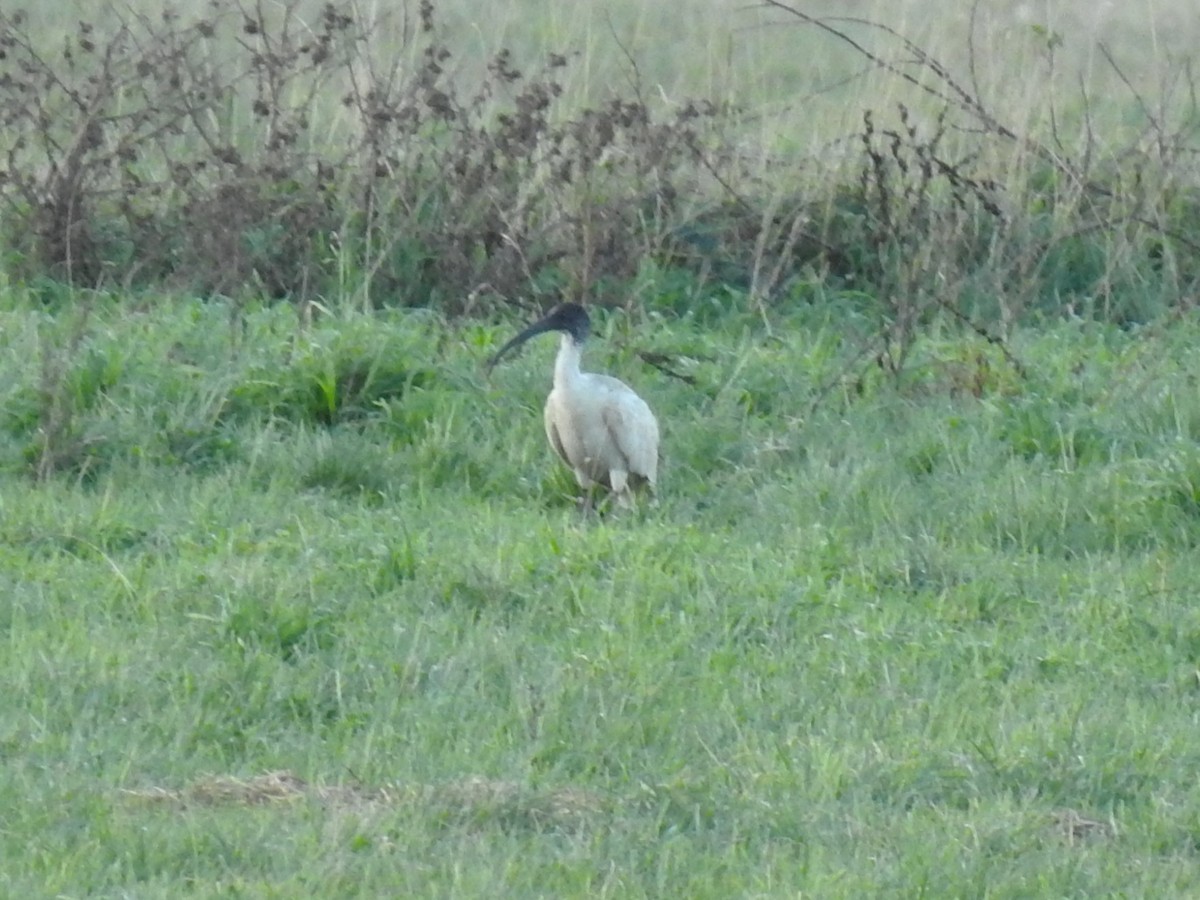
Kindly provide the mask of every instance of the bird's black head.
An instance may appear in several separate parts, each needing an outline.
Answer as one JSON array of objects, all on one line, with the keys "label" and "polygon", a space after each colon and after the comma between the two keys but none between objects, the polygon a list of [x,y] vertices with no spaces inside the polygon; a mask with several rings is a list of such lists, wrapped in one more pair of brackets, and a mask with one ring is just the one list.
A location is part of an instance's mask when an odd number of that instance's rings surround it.
[{"label": "bird's black head", "polygon": [[590,319],[584,307],[576,303],[569,302],[557,305],[541,320],[546,330],[554,330],[566,333],[577,343],[583,343],[590,334]]},{"label": "bird's black head", "polygon": [[503,356],[536,335],[551,331],[558,331],[569,335],[575,343],[582,344],[590,333],[590,319],[584,307],[576,303],[569,302],[557,305],[541,319],[528,327],[504,345],[492,358],[487,365],[489,370],[495,366]]}]

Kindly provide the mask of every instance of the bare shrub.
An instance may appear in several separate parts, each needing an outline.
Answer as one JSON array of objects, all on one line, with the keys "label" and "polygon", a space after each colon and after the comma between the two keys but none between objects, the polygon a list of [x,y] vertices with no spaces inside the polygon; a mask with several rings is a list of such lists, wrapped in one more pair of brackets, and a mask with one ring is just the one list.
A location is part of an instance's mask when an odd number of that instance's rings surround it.
[{"label": "bare shrub", "polygon": [[[777,0],[766,4],[848,46],[909,89],[913,97],[872,110],[841,145],[855,148],[856,163],[833,178],[813,160],[773,160],[766,171],[731,150],[739,138],[736,112],[700,100],[663,108],[645,100],[635,58],[627,53],[630,87],[584,110],[563,108],[570,54],[554,54],[524,70],[502,49],[473,75],[440,27],[432,0],[386,9],[333,0],[308,17],[302,0],[212,0],[194,13],[138,14],[117,3],[101,6],[60,44],[40,40],[22,14],[0,10],[0,235],[8,270],[20,278],[46,276],[86,287],[170,286],[194,291],[373,305],[421,305],[464,314],[492,302],[562,292],[606,303],[648,269],[680,275],[690,287],[670,302],[684,305],[703,292],[749,298],[765,313],[815,277],[875,298],[879,324],[874,357],[891,372],[902,370],[911,338],[930,317],[944,311],[994,340],[1031,310],[1044,314],[1090,310],[1117,319],[1138,318],[1126,287],[1158,279],[1175,299],[1193,295],[1200,275],[1194,118],[1175,119],[1130,87],[1147,125],[1126,149],[1104,154],[1090,130],[1081,146],[1021,132],[992,113],[977,88],[895,30],[865,20],[816,18]],[[881,33],[900,50],[896,62],[852,38],[853,27]],[[804,166],[816,173],[787,193],[773,183],[772,172]],[[1167,88],[1181,96],[1195,91],[1186,71]]]},{"label": "bare shrub", "polygon": [[703,121],[718,115],[712,106],[688,105],[667,121],[655,122],[642,100],[615,99],[569,118],[556,111],[569,58],[553,53],[539,70],[524,74],[502,50],[469,89],[452,72],[453,51],[439,35],[432,4],[425,0],[399,51],[384,56],[375,39],[384,22],[363,17],[353,2],[330,2],[312,23],[303,18],[299,0],[269,6],[249,0],[213,0],[191,20],[167,11],[157,18],[106,5],[58,50],[41,46],[20,13],[0,12],[0,205],[5,211],[4,239],[16,271],[26,276],[45,274],[79,285],[172,283],[198,290],[232,294],[246,287],[271,297],[359,297],[363,303],[435,304],[457,312],[486,290],[508,297],[548,284],[586,292],[597,280],[636,272],[639,258],[670,240],[673,202],[690,184]]},{"label": "bare shrub", "polygon": [[[764,4],[844,45],[909,90],[912,103],[866,111],[857,141],[859,152],[856,179],[835,185],[822,224],[828,272],[877,297],[879,327],[862,355],[895,376],[902,372],[914,339],[933,317],[948,315],[1002,349],[1014,369],[1024,370],[1003,344],[1009,326],[1033,314],[1089,314],[1117,321],[1146,320],[1191,304],[1200,280],[1196,231],[1200,156],[1194,145],[1196,85],[1187,66],[1178,67],[1157,105],[1140,96],[1105,48],[1100,52],[1132,94],[1144,126],[1125,146],[1111,148],[1093,131],[1085,103],[1083,139],[1074,145],[1063,140],[1051,105],[1049,134],[1029,134],[994,115],[976,83],[973,56],[964,78],[903,35],[881,23],[852,17],[817,17],[779,0],[764,0]],[[894,59],[854,38],[853,29],[882,34],[899,51]],[[1045,51],[1052,68],[1056,36],[1047,35]],[[1170,97],[1183,97],[1182,114],[1169,113]]]},{"label": "bare shrub", "polygon": [[[32,36],[21,13],[0,13],[0,120],[6,132],[0,199],[6,210],[6,238],[24,274],[42,273],[80,285],[178,280],[205,290],[229,291],[255,277],[273,293],[289,292],[305,274],[282,270],[281,259],[291,257],[290,270],[305,268],[297,244],[322,225],[320,172],[303,140],[308,108],[328,76],[333,53],[319,60],[313,46],[333,46],[349,25],[326,16],[312,44],[300,44],[289,33],[290,14],[276,32],[267,27],[261,8],[216,0],[203,16],[187,22],[169,10],[157,18],[106,7],[94,22],[83,22],[61,50],[45,50]],[[298,100],[284,89],[299,82],[304,88]],[[248,109],[252,125],[239,117]]]}]

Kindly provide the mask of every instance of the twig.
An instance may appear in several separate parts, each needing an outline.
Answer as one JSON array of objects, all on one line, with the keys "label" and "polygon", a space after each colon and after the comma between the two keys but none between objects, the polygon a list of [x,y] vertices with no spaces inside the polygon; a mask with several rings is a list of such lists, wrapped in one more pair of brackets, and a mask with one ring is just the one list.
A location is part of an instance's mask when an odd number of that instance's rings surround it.
[{"label": "twig", "polygon": [[694,376],[677,371],[671,367],[672,359],[669,355],[654,351],[635,350],[636,355],[643,361],[665,375],[693,386],[697,384],[697,380]]},{"label": "twig", "polygon": [[1028,370],[1015,355],[1011,352],[1003,338],[992,334],[984,328],[973,321],[964,313],[944,298],[939,297],[935,300],[941,308],[949,312],[953,316],[990,344],[998,348],[1006,360],[1022,380],[1028,379]]}]

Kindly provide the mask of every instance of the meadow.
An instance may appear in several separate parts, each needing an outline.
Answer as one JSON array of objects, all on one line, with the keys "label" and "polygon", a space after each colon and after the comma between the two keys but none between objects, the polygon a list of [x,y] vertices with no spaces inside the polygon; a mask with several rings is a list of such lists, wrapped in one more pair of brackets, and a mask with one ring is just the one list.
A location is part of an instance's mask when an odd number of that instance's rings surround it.
[{"label": "meadow", "polygon": [[[770,12],[699,1],[668,17],[643,4],[545,6],[512,0],[486,7],[444,2],[438,28],[461,41],[453,59],[481,61],[510,46],[515,66],[556,48],[579,51],[535,143],[617,123],[604,162],[579,180],[551,180],[489,125],[448,96],[466,152],[427,139],[436,121],[399,135],[476,175],[496,163],[473,197],[392,180],[386,214],[342,202],[354,173],[308,208],[302,174],[280,181],[270,140],[200,167],[163,137],[164,155],[112,167],[135,92],[98,118],[109,139],[64,145],[0,83],[0,113],[76,162],[87,221],[38,200],[64,188],[4,145],[0,371],[0,895],[16,897],[1189,897],[1200,891],[1200,605],[1200,429],[1196,116],[1188,101],[1187,9],[980,4],[946,19],[923,0],[853,10],[906,35],[949,69],[865,66],[861,49]],[[566,292],[589,300],[597,327],[584,364],[622,377],[649,401],[663,425],[662,485],[655,503],[583,518],[573,480],[547,448],[540,419],[556,341],[543,337],[486,376],[483,363],[541,305]],[[225,216],[200,184],[209,176],[247,212],[235,244],[138,243],[180,209]],[[904,71],[988,100],[944,115]],[[585,111],[630,90],[668,119]],[[728,103],[697,126],[667,115],[686,95]],[[78,32],[44,6],[27,25],[48,41]],[[191,174],[156,194],[138,192],[185,157]],[[203,281],[208,249],[247,279]],[[299,210],[290,237],[249,217]],[[862,48],[883,53],[894,34],[866,27]],[[513,258],[490,242],[497,208]],[[439,270],[432,251],[473,246]]]},{"label": "meadow", "polygon": [[[655,508],[581,520],[570,481],[545,448],[539,418],[552,347],[535,347],[485,381],[478,367],[509,327],[450,324],[420,313],[336,316],[298,338],[290,307],[254,312],[236,355],[229,348],[226,311],[211,302],[182,301],[132,315],[120,302],[97,312],[70,379],[77,443],[45,482],[24,476],[38,387],[29,348],[58,338],[42,311],[22,305],[4,316],[3,667],[3,890],[10,896],[688,895],[1185,896],[1197,884],[1195,750],[1200,639],[1195,548],[1200,502],[1195,322],[1151,337],[1079,322],[1020,332],[1012,343],[1036,376],[1021,382],[985,343],[923,338],[909,379],[845,382],[846,324],[809,312],[765,335],[755,320],[639,325],[613,314],[589,355],[593,366],[625,375],[652,401],[665,426],[663,495]],[[637,349],[676,356],[691,385],[639,364]]]}]

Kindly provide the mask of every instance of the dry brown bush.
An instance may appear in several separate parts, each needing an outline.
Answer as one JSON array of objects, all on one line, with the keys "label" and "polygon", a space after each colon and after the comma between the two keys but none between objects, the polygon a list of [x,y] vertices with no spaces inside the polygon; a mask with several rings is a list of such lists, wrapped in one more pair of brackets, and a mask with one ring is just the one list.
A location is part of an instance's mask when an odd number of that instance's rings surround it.
[{"label": "dry brown bush", "polygon": [[[212,0],[194,14],[141,15],[117,3],[101,6],[61,44],[39,40],[22,14],[0,11],[0,238],[4,268],[21,280],[47,277],[79,286],[168,287],[219,294],[376,305],[423,305],[459,314],[501,300],[563,292],[603,303],[626,293],[631,277],[654,267],[683,275],[683,296],[659,301],[677,305],[706,292],[748,297],[763,308],[814,294],[804,286],[824,281],[874,298],[880,363],[898,372],[915,329],[943,309],[969,322],[1008,323],[1034,312],[1076,311],[1085,300],[1114,318],[1136,314],[1112,299],[1133,283],[1146,303],[1159,299],[1143,285],[1160,279],[1165,299],[1191,297],[1200,274],[1198,155],[1188,142],[1195,117],[1175,124],[1138,96],[1148,127],[1124,152],[1102,158],[1091,135],[1081,148],[1025,134],[998,120],[972,86],[897,32],[862,20],[818,19],[777,0],[765,4],[851,47],[906,88],[920,109],[889,100],[841,142],[855,156],[847,167],[823,172],[814,160],[749,161],[737,155],[738,113],[701,100],[657,107],[643,98],[636,60],[626,53],[630,85],[591,109],[566,109],[562,95],[572,56],[556,54],[524,72],[503,49],[476,75],[467,74],[427,0],[395,8],[399,23],[363,16],[354,0],[333,0],[307,19],[303,0]],[[897,62],[854,41],[849,28],[882,31],[898,50]],[[1022,158],[1021,171],[997,171],[997,160]]]},{"label": "dry brown bush", "polygon": [[251,0],[213,0],[192,19],[167,12],[156,18],[105,6],[60,48],[47,49],[34,38],[22,13],[0,12],[0,195],[9,268],[24,277],[43,275],[82,286],[164,284],[229,295],[248,287],[273,298],[354,297],[365,304],[433,304],[458,311],[483,289],[508,298],[547,283],[582,291],[605,277],[631,275],[644,255],[670,243],[675,199],[689,190],[705,123],[718,115],[714,107],[688,103],[665,121],[655,121],[641,99],[616,99],[569,117],[556,110],[569,57],[553,54],[539,71],[521,73],[502,50],[468,90],[451,74],[453,53],[438,33],[432,3],[423,1],[403,52],[384,60],[370,39],[380,23],[360,19],[352,2],[330,2],[314,23],[302,18],[299,0],[269,7]]}]

